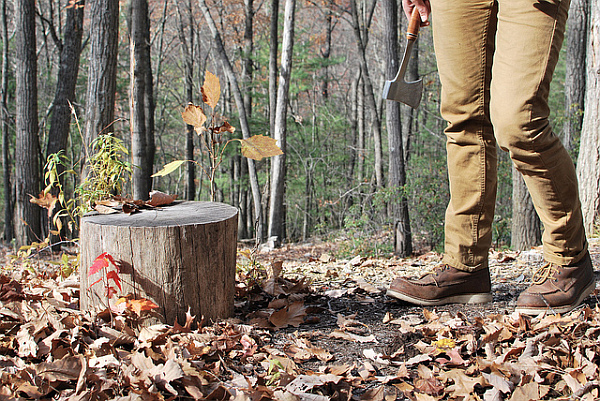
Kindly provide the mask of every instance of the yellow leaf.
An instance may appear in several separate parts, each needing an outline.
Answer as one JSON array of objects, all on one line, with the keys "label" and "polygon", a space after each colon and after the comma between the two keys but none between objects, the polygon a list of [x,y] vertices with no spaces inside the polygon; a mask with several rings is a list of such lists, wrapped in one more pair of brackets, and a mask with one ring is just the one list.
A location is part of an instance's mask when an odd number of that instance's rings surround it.
[{"label": "yellow leaf", "polygon": [[182,113],[182,117],[185,123],[193,126],[195,130],[198,134],[202,133],[204,123],[206,122],[207,118],[201,107],[189,103],[185,109]]},{"label": "yellow leaf", "polygon": [[152,177],[163,176],[165,176],[178,169],[182,164],[186,162],[186,160],[177,160],[172,162],[171,162],[164,166],[165,167],[161,170],[152,175]]},{"label": "yellow leaf", "polygon": [[256,160],[261,160],[262,158],[275,156],[283,154],[282,150],[277,145],[275,139],[261,135],[256,135],[246,139],[241,139],[240,141],[242,145],[241,151],[243,156]]},{"label": "yellow leaf", "polygon": [[220,95],[220,85],[219,78],[215,75],[208,71],[206,71],[204,84],[201,88],[203,98],[203,102],[209,106],[214,109],[219,101]]}]

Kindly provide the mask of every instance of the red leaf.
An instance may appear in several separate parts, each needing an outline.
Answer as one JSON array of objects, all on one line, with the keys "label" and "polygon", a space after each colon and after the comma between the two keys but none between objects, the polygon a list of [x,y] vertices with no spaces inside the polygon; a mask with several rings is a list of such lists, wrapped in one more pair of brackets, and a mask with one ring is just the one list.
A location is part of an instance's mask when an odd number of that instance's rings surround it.
[{"label": "red leaf", "polygon": [[112,270],[107,273],[107,279],[112,279],[120,290],[122,290],[121,284],[121,280],[117,272],[113,270]]},{"label": "red leaf", "polygon": [[90,276],[96,273],[102,269],[108,267],[109,265],[108,260],[106,257],[107,253],[103,253],[95,259],[93,265],[89,267],[88,274]]},{"label": "red leaf", "polygon": [[106,252],[102,254],[109,262],[113,264],[113,266],[117,267],[118,268],[117,264],[115,260],[112,255],[111,255]]},{"label": "red leaf", "polygon": [[103,278],[102,277],[100,278],[93,283],[89,285],[88,289],[90,288],[101,281],[102,281]]}]

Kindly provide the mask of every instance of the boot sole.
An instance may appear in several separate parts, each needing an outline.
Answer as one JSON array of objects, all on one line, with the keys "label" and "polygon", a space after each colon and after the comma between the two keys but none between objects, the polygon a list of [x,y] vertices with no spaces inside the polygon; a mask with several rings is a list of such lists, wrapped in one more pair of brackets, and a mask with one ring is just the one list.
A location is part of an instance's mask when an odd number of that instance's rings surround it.
[{"label": "boot sole", "polygon": [[388,289],[385,295],[414,304],[422,306],[436,306],[450,304],[477,304],[492,302],[492,297],[491,293],[482,293],[464,294],[456,295],[438,299],[424,299],[411,296],[403,293]]},{"label": "boot sole", "polygon": [[586,298],[595,290],[596,286],[595,280],[593,280],[581,293],[577,300],[573,304],[554,307],[542,307],[544,308],[534,307],[529,308],[527,307],[516,307],[515,311],[522,314],[531,315],[538,315],[542,313],[564,314],[569,312],[579,306],[583,301]]}]

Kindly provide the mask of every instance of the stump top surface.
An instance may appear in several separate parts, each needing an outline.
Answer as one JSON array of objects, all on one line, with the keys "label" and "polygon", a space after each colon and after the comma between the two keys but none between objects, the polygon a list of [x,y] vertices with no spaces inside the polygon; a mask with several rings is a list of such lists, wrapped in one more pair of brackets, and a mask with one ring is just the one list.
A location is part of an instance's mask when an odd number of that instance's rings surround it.
[{"label": "stump top surface", "polygon": [[180,226],[215,223],[230,219],[235,216],[238,212],[237,208],[223,203],[213,202],[177,201],[172,204],[154,209],[144,209],[130,215],[122,213],[108,214],[110,215],[93,214],[85,216],[82,221],[86,223],[103,225],[118,226],[141,227],[157,227]]}]

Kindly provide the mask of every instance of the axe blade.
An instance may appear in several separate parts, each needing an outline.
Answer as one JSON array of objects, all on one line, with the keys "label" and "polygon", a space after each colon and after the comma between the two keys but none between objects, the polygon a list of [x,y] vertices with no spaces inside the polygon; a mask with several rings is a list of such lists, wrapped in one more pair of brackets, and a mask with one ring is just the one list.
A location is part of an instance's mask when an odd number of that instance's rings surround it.
[{"label": "axe blade", "polygon": [[386,81],[383,91],[383,99],[390,100],[401,102],[415,109],[419,106],[422,97],[423,87],[423,82],[421,78],[417,81],[411,82],[407,82],[403,80],[393,81]]}]

